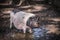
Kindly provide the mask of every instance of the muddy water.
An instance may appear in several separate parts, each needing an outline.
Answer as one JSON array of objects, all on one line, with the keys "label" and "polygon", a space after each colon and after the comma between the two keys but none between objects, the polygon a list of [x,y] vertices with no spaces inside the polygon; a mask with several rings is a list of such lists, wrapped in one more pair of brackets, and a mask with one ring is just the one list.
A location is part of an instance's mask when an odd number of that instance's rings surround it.
[{"label": "muddy water", "polygon": [[10,33],[2,36],[0,36],[0,40],[33,40],[33,37],[32,39],[31,34],[27,34],[19,33]]}]

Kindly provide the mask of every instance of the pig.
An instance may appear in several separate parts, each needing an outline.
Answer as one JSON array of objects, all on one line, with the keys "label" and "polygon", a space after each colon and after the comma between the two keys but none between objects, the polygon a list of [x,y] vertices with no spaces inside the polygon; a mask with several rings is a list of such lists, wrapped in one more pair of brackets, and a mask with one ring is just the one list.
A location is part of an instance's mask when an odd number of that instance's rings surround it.
[{"label": "pig", "polygon": [[26,29],[29,28],[30,33],[32,32],[30,27],[27,26],[26,24],[28,19],[31,17],[35,16],[35,14],[29,13],[28,13],[21,11],[16,12],[10,11],[10,29],[12,26],[12,22],[13,24],[16,28],[20,30],[21,29],[23,29],[23,32],[26,33]]}]

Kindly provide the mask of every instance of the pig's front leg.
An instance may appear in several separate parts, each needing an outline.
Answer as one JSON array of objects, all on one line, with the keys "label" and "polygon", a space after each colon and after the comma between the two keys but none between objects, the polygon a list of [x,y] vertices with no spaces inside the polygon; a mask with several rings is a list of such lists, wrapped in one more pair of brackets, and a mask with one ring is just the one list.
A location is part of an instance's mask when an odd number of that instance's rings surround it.
[{"label": "pig's front leg", "polygon": [[29,29],[29,32],[32,33],[32,31],[33,30]]},{"label": "pig's front leg", "polygon": [[28,28],[30,33],[32,33],[32,29],[28,26],[27,28]]},{"label": "pig's front leg", "polygon": [[26,33],[26,27],[23,27],[23,32]]}]

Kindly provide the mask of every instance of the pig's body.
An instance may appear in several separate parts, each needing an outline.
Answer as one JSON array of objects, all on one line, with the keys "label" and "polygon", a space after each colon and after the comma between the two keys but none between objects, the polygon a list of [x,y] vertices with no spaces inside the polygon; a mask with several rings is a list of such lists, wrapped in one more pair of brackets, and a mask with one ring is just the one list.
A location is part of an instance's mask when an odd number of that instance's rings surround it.
[{"label": "pig's body", "polygon": [[26,25],[27,21],[30,17],[35,16],[34,14],[30,13],[28,13],[21,11],[14,13],[12,10],[10,13],[10,18],[11,16],[10,21],[10,29],[12,26],[12,22],[17,29],[23,29],[24,33],[25,33],[27,28],[29,28],[31,33],[31,29]]}]

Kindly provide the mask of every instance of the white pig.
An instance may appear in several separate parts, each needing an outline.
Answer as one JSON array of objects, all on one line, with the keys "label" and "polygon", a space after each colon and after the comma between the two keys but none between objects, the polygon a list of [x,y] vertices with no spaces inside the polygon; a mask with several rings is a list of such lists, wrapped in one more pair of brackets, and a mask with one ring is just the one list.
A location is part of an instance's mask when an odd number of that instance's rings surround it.
[{"label": "white pig", "polygon": [[[21,11],[15,13],[12,11],[10,11],[10,29],[12,26],[12,22],[17,29],[23,29],[24,34],[25,33],[27,28],[29,28],[26,24],[28,19],[31,17],[35,16],[35,14],[29,13],[28,13]],[[30,31],[31,33],[31,28]]]}]

